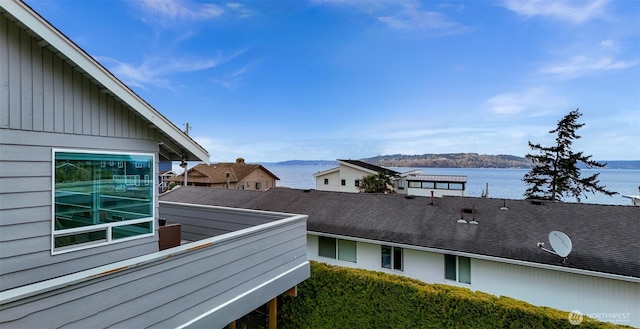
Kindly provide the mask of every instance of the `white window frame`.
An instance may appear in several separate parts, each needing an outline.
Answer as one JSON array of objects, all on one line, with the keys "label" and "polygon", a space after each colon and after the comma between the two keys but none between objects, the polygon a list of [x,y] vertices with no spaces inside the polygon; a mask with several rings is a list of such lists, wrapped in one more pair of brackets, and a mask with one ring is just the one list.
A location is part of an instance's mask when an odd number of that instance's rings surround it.
[{"label": "white window frame", "polygon": [[[151,216],[143,218],[127,220],[126,221],[105,223],[82,227],[60,230],[56,230],[55,226],[56,216],[56,188],[55,184],[56,172],[56,153],[74,153],[104,155],[120,155],[147,156],[152,158],[153,164],[157,164],[156,153],[121,152],[85,149],[74,149],[52,148],[51,153],[51,232],[50,250],[52,255],[60,254],[92,248],[154,236],[157,229],[155,219],[157,216],[157,190],[151,187]],[[55,247],[55,238],[60,236],[71,235],[77,233],[103,231],[104,229],[107,239],[77,244],[61,247]],[[115,227],[133,225],[147,222],[151,223],[151,232],[124,238],[112,239],[112,229]],[[157,174],[157,166],[152,166],[153,172],[150,178],[153,182],[152,186],[156,186]],[[108,162],[112,166],[117,163],[113,161]]]},{"label": "white window frame", "polygon": [[[399,271],[401,272],[404,271],[404,248],[395,246],[383,245],[381,245],[381,259],[383,255],[383,248],[385,247],[390,248],[390,260],[389,267],[385,267],[382,258],[381,261],[381,267],[388,270]],[[395,268],[395,250],[399,250],[401,255],[400,266],[400,268]]]},{"label": "white window frame", "polygon": [[[444,275],[445,281],[452,282],[454,282],[466,285],[470,285],[472,280],[471,279],[471,258],[469,257],[453,255],[445,254],[443,255],[444,269]],[[446,275],[446,260],[447,256],[454,257],[455,257],[455,272],[456,276],[455,280],[447,278]],[[460,260],[462,258],[464,258],[468,260],[469,265],[468,269],[469,271],[468,276],[469,274],[469,282],[466,282],[460,281],[461,279],[460,271],[461,273]]]},{"label": "white window frame", "polygon": [[[318,236],[318,256],[323,258],[339,260],[340,261],[352,263],[357,263],[357,245],[358,245],[357,241],[337,238],[333,237],[325,236]],[[320,241],[322,238],[333,239],[333,245],[334,249],[335,257],[331,257],[320,255],[320,246],[321,242]],[[355,259],[353,260],[343,259],[345,258],[341,257],[340,248],[341,241],[343,242],[354,243],[354,253]]]}]

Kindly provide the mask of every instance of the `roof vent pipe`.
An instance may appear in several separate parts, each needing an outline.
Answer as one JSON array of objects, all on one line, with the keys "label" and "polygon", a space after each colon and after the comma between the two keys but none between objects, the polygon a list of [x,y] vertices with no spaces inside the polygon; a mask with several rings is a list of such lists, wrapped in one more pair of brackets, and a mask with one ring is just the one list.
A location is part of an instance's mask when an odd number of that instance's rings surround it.
[{"label": "roof vent pipe", "polygon": [[464,210],[461,210],[460,213],[460,218],[456,221],[459,223],[467,223],[467,222],[464,218]]},{"label": "roof vent pipe", "polygon": [[230,173],[228,172],[226,172],[226,188],[229,189],[230,182],[230,178],[229,180]]},{"label": "roof vent pipe", "polygon": [[432,189],[430,199],[430,205],[435,205],[434,198],[434,192]]},{"label": "roof vent pipe", "polygon": [[506,210],[510,209],[506,206],[506,201],[507,200],[503,199],[503,206],[499,209],[502,210]]},{"label": "roof vent pipe", "polygon": [[468,223],[473,224],[478,224],[478,222],[476,220],[476,212],[475,205],[472,205],[472,220]]}]

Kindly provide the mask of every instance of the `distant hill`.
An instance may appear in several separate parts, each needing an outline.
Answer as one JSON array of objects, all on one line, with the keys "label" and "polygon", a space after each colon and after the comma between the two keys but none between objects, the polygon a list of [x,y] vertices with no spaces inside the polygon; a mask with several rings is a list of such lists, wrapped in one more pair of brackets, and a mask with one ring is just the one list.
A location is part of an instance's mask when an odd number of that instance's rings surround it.
[{"label": "distant hill", "polygon": [[[448,153],[446,154],[433,154],[411,155],[396,154],[392,155],[383,155],[367,158],[360,159],[360,160],[373,164],[385,167],[413,167],[438,168],[531,168],[531,164],[526,158],[512,155],[491,155],[472,153]],[[264,165],[293,166],[338,166],[337,160],[287,160],[289,161],[262,163]],[[607,163],[606,169],[640,169],[640,160],[619,160],[601,161],[598,162]],[[585,166],[578,166],[583,169]]]},{"label": "distant hill", "polygon": [[473,153],[450,153],[446,154],[433,154],[411,155],[396,154],[392,155],[383,155],[360,160],[385,167],[410,167],[445,168],[531,168],[531,162],[525,158],[511,155],[489,155]]},{"label": "distant hill", "polygon": [[270,162],[266,163],[266,161],[260,164],[267,165],[291,166],[337,166],[338,162],[335,160],[287,160],[289,161],[275,162]]}]

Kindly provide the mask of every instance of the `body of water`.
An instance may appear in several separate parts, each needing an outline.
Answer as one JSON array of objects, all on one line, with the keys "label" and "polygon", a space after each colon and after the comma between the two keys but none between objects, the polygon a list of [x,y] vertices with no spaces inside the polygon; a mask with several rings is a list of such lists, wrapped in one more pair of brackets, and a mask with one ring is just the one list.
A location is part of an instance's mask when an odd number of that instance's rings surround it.
[{"label": "body of water", "polygon": [[[466,196],[480,197],[488,183],[489,197],[493,198],[522,199],[527,186],[522,179],[529,169],[504,169],[482,168],[391,168],[397,171],[402,172],[413,170],[420,170],[426,174],[463,175],[468,177]],[[589,169],[581,169],[582,176],[587,176],[600,171],[600,184],[606,186],[608,189],[619,193],[611,197],[600,193],[590,194],[582,198],[582,203],[590,203],[620,205],[631,205],[631,200],[621,195],[638,195],[640,183],[640,170],[614,169],[597,170]],[[299,189],[315,189],[315,182],[314,173],[334,168],[336,166],[315,166],[269,165],[265,167],[281,179],[276,184],[280,187],[287,187]],[[575,198],[567,201],[575,203]]]}]

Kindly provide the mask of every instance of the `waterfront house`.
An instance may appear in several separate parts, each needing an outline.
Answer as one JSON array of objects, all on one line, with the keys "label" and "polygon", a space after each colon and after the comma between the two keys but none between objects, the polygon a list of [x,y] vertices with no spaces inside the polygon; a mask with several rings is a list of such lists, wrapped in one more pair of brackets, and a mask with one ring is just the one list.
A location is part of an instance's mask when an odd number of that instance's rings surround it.
[{"label": "waterfront house", "polygon": [[[247,164],[243,158],[238,158],[235,163],[199,164],[187,171],[187,185],[192,186],[203,186],[213,188],[223,188],[264,191],[276,186],[276,182],[279,178],[263,166],[259,164]],[[167,181],[172,182],[178,185],[184,185],[184,173],[167,179]]]},{"label": "waterfront house", "polygon": [[425,175],[417,171],[400,172],[382,167],[358,160],[353,160],[337,159],[339,166],[314,174],[317,190],[356,193],[360,192],[359,188],[360,182],[364,176],[373,175],[380,173],[384,173],[390,177],[393,183],[393,188],[396,193],[411,195],[432,196],[437,197],[448,195],[465,196],[467,177],[459,175]]},{"label": "waterfront house", "polygon": [[[604,321],[640,326],[640,266],[638,230],[639,207],[447,196],[440,198],[400,195],[349,193],[278,188],[264,192],[209,190],[189,187],[176,190],[162,196],[161,200],[200,204],[308,214],[307,258],[335,265],[380,271],[406,276],[430,283],[447,284],[514,298],[536,305],[551,307],[567,311],[576,310]],[[549,234],[554,231],[565,232],[572,241],[572,251],[566,258],[547,252],[540,247],[551,250]]]},{"label": "waterfront house", "polygon": [[[160,164],[175,161],[208,161],[210,154],[23,2],[14,0],[1,0],[0,5],[0,175],[0,327],[15,328],[172,327],[221,328],[266,303],[272,304],[276,298],[309,276],[309,265],[306,259],[306,216],[272,212],[159,202],[157,188]],[[177,234],[177,242],[168,246],[163,240],[167,230]],[[158,226],[159,218],[166,219],[167,226]]]}]

